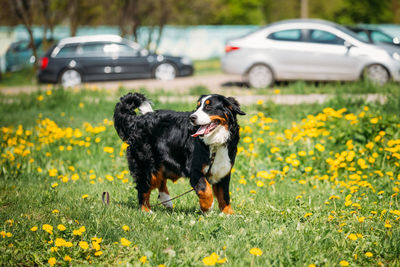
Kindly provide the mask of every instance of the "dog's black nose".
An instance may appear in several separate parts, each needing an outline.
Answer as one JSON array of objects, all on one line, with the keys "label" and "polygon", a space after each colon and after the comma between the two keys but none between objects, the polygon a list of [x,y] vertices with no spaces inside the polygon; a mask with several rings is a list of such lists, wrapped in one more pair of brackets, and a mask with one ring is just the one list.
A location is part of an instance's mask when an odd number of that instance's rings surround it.
[{"label": "dog's black nose", "polygon": [[191,122],[194,124],[197,119],[197,115],[191,114],[193,115],[189,115],[191,116],[189,117]]}]

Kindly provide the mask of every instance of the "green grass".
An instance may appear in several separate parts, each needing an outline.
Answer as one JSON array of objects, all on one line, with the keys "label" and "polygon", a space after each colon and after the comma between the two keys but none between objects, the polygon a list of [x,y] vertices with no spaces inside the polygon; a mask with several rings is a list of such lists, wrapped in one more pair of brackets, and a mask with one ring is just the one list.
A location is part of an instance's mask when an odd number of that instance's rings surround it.
[{"label": "green grass", "polygon": [[365,81],[359,80],[361,81],[349,82],[309,82],[303,81],[287,82],[283,82],[277,83],[270,88],[260,89],[247,89],[253,91],[253,94],[275,94],[275,90],[279,90],[279,94],[368,94],[376,94],[392,92],[400,92],[400,88],[398,83],[391,82],[383,86],[381,86]]},{"label": "green grass", "polygon": [[201,75],[214,74],[218,74],[222,73],[221,67],[220,60],[219,58],[213,58],[215,59],[203,60],[195,60],[193,63],[195,71],[195,75]]},{"label": "green grass", "polygon": [[[66,265],[65,255],[71,256],[71,265],[142,265],[140,258],[148,266],[203,266],[203,259],[215,252],[222,259],[226,258],[227,262],[216,265],[237,266],[306,266],[313,263],[319,266],[339,266],[341,261],[346,261],[351,265],[366,266],[382,264],[389,266],[399,266],[400,239],[398,190],[400,182],[399,159],[396,150],[400,151],[400,128],[398,96],[389,96],[391,100],[386,105],[368,104],[339,97],[326,104],[287,106],[269,103],[242,107],[248,115],[240,118],[241,140],[230,187],[234,216],[221,215],[216,208],[208,214],[202,214],[199,210],[197,197],[192,193],[175,200],[173,212],[157,205],[151,215],[139,211],[133,182],[127,171],[124,148],[111,123],[113,108],[123,89],[115,95],[104,91],[71,91],[59,89],[49,94],[38,92],[30,95],[0,96],[0,155],[0,265],[46,265],[52,257],[61,265]],[[155,108],[166,108],[185,111],[193,109],[195,105],[181,103],[163,104],[156,99],[163,93],[154,93]],[[172,197],[191,188],[186,178],[175,183],[167,182]],[[103,238],[100,245],[103,255],[95,256],[96,250],[90,242],[93,237]],[[105,207],[100,200],[103,190],[111,193],[111,204]],[[62,246],[54,250],[57,237],[73,243],[71,248]],[[263,254],[258,257],[249,253],[251,248],[260,248]],[[52,235],[41,229],[46,223],[53,227]],[[131,242],[128,248],[120,243],[123,237]],[[88,250],[78,246],[81,240],[89,244]],[[83,226],[86,230],[79,235],[72,234]],[[150,203],[156,203],[157,194],[153,192]],[[66,227],[65,231],[57,230],[59,223]],[[350,152],[354,150],[354,157],[346,159]],[[122,229],[123,225],[129,226],[129,232]],[[36,226],[38,230],[34,232],[29,229]],[[341,168],[334,160],[344,164]],[[371,257],[366,257],[366,252],[372,253]]]},{"label": "green grass", "polygon": [[35,74],[33,68],[25,68],[19,71],[4,73],[2,74],[2,78],[0,81],[0,88],[3,87],[17,86],[36,85],[37,83]]}]

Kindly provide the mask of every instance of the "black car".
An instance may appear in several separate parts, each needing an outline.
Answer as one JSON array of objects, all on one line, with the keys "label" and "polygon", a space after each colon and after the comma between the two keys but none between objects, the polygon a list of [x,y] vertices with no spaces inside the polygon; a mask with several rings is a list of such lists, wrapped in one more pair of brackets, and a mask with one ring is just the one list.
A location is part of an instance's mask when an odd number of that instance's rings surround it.
[{"label": "black car", "polygon": [[353,26],[346,27],[354,32],[361,38],[365,41],[369,43],[379,44],[381,43],[393,45],[397,47],[400,47],[400,39],[397,37],[393,37],[385,33],[380,30],[372,28],[368,28]]},{"label": "black car", "polygon": [[90,36],[71,37],[63,39],[56,45],[49,49],[41,60],[40,69],[37,74],[39,82],[48,83],[60,83],[66,87],[73,86],[88,81],[115,80],[142,78],[154,78],[164,80],[171,80],[178,76],[188,76],[193,74],[194,70],[191,60],[184,57],[176,57],[160,55],[152,53],[145,49],[141,49],[138,44],[116,35],[94,35]]}]

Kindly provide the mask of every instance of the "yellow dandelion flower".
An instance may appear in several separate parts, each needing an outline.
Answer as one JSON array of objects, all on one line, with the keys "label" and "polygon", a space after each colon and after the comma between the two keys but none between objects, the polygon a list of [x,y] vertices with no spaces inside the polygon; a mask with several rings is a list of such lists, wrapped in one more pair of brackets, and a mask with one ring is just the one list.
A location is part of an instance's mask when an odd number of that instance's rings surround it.
[{"label": "yellow dandelion flower", "polygon": [[114,148],[112,147],[104,147],[104,152],[112,154],[113,152],[114,154]]},{"label": "yellow dandelion flower", "polygon": [[139,260],[140,262],[144,264],[147,263],[147,257],[146,256],[142,256]]},{"label": "yellow dandelion flower", "polygon": [[129,226],[125,225],[123,225],[122,228],[124,231],[129,231],[130,230]]},{"label": "yellow dandelion flower", "polygon": [[310,217],[313,213],[309,212],[310,213],[306,213],[304,216],[304,218]]},{"label": "yellow dandelion flower", "polygon": [[349,234],[347,238],[353,241],[357,240],[358,238],[356,234]]},{"label": "yellow dandelion flower", "polygon": [[245,184],[243,185],[247,184],[247,181],[246,180],[242,178],[242,179],[239,180],[240,185],[241,184]]},{"label": "yellow dandelion flower", "polygon": [[370,252],[366,252],[365,255],[367,257],[372,257],[373,255],[374,254]]},{"label": "yellow dandelion flower", "polygon": [[121,245],[129,247],[127,246],[130,246],[131,242],[125,238],[122,238],[120,239]]},{"label": "yellow dandelion flower", "polygon": [[62,238],[56,238],[55,242],[55,246],[57,247],[61,247],[65,245],[66,241]]},{"label": "yellow dandelion flower", "polygon": [[84,250],[88,249],[89,247],[88,243],[85,241],[80,241],[79,244],[80,247]]},{"label": "yellow dandelion flower", "polygon": [[245,143],[249,143],[252,142],[252,138],[248,136],[247,136],[243,138],[243,142]]},{"label": "yellow dandelion flower", "polygon": [[101,251],[97,251],[93,254],[96,256],[100,256],[104,253]]},{"label": "yellow dandelion flower", "polygon": [[375,124],[378,123],[379,119],[377,118],[372,118],[370,121],[371,124]]},{"label": "yellow dandelion flower", "polygon": [[257,256],[261,256],[263,253],[261,249],[259,248],[251,248],[249,252],[251,254]]},{"label": "yellow dandelion flower", "polygon": [[44,224],[42,227],[43,230],[52,235],[53,233],[53,226],[52,226],[48,224]]},{"label": "yellow dandelion flower", "polygon": [[350,265],[349,264],[347,261],[343,260],[341,262],[340,260],[340,264],[339,262],[340,266],[341,266],[345,267]]},{"label": "yellow dandelion flower", "polygon": [[79,179],[79,175],[76,173],[74,173],[71,177],[71,178],[73,181],[77,181]]},{"label": "yellow dandelion flower", "polygon": [[59,210],[57,209],[55,209],[51,212],[54,214],[60,213],[59,212]]},{"label": "yellow dandelion flower", "polygon": [[92,241],[92,245],[93,249],[96,249],[94,250],[99,251],[100,250],[100,246],[99,243],[98,243],[94,241]]},{"label": "yellow dandelion flower", "polygon": [[318,151],[322,152],[325,151],[325,147],[321,144],[319,144],[319,143],[315,145],[315,147]]},{"label": "yellow dandelion flower", "polygon": [[88,194],[84,194],[83,196],[82,194],[82,199],[86,199],[90,196]]},{"label": "yellow dandelion flower", "polygon": [[73,259],[68,255],[67,255],[65,256],[64,257],[64,261],[69,262]]},{"label": "yellow dandelion flower", "polygon": [[39,227],[35,226],[30,229],[33,233],[34,232],[38,230],[38,228]]},{"label": "yellow dandelion flower", "polygon": [[65,231],[66,229],[66,228],[63,224],[59,224],[57,227],[58,230],[61,231]]},{"label": "yellow dandelion flower", "polygon": [[48,259],[48,262],[50,266],[54,266],[56,263],[57,262],[55,258],[53,257],[52,257]]}]

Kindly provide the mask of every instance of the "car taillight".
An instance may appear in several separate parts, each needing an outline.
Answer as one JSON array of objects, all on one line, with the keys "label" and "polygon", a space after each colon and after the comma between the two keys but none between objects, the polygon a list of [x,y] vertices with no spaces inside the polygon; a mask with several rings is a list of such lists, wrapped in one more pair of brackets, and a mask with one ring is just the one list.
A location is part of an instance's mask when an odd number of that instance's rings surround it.
[{"label": "car taillight", "polygon": [[49,58],[48,57],[44,57],[42,58],[41,59],[41,63],[40,68],[43,70],[47,68],[49,62]]},{"label": "car taillight", "polygon": [[225,51],[226,53],[236,50],[240,49],[241,48],[237,46],[233,46],[227,45],[225,47]]}]

